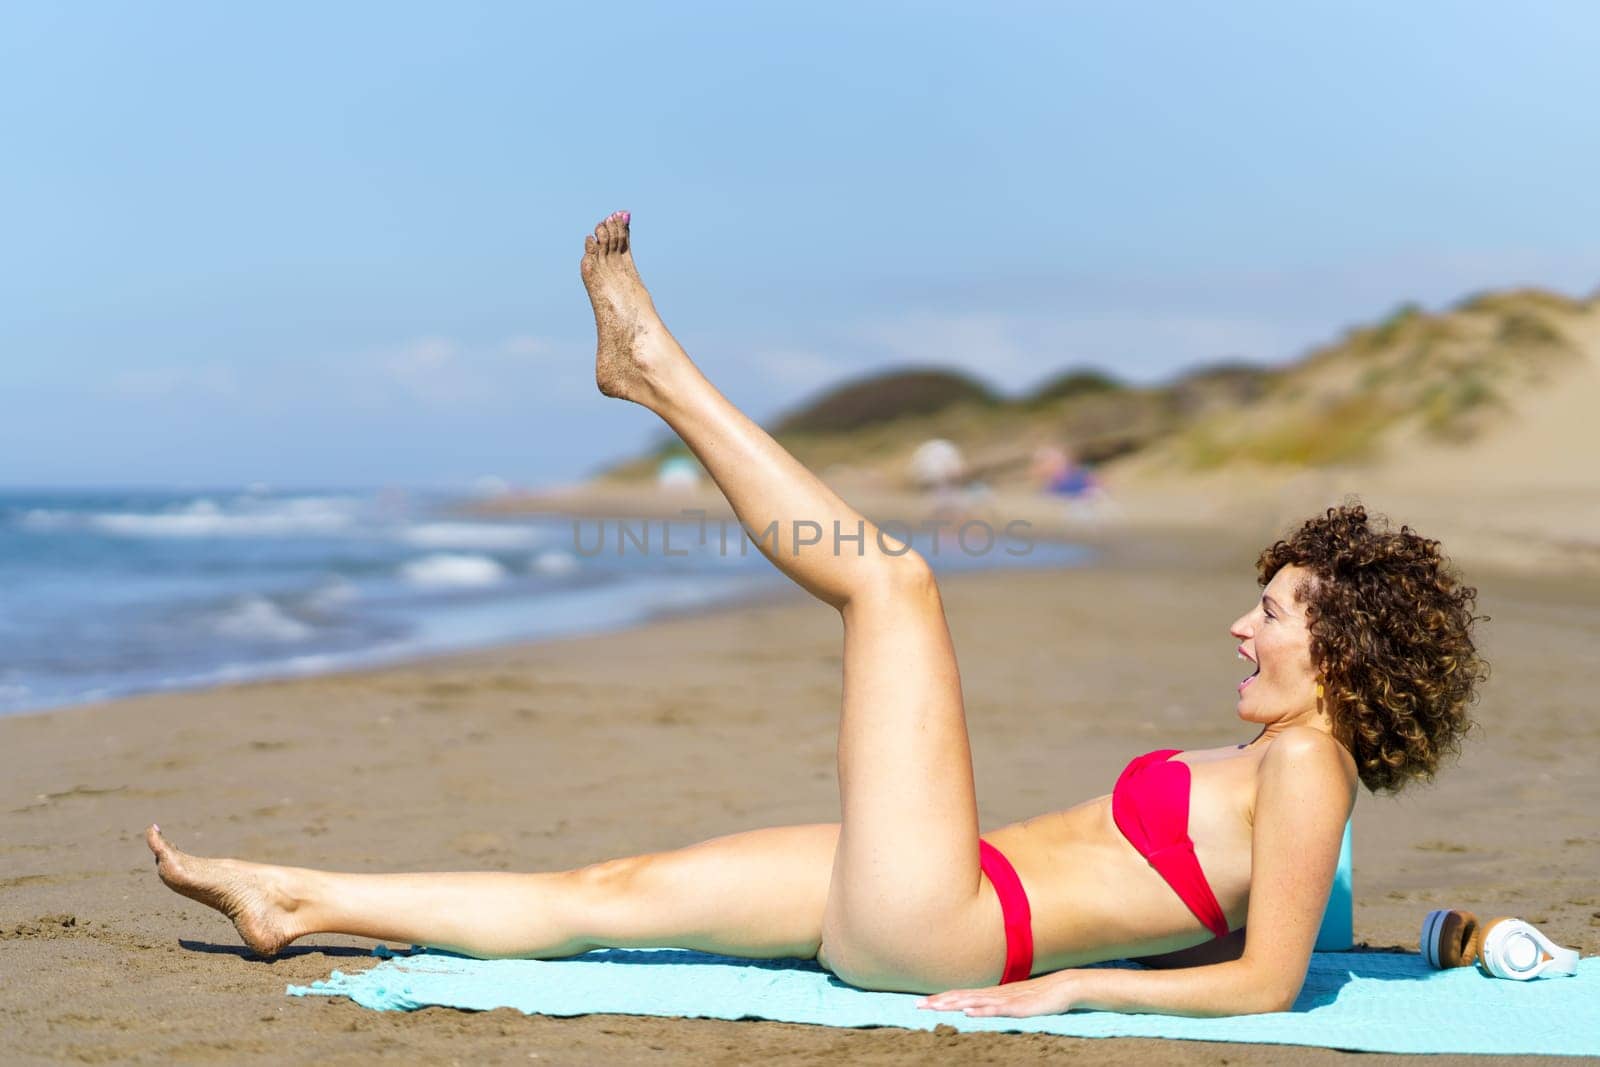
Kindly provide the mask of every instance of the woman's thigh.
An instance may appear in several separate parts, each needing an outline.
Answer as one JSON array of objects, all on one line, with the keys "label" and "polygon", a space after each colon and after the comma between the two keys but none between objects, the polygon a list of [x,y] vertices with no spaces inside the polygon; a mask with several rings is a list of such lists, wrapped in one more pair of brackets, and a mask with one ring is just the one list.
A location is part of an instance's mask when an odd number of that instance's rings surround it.
[{"label": "woman's thigh", "polygon": [[596,943],[620,947],[673,946],[754,958],[815,957],[822,938],[823,921],[839,831],[837,823],[768,828],[726,835],[680,849],[600,863],[575,873],[591,880],[592,900],[610,901],[606,906],[586,908],[590,935]]}]

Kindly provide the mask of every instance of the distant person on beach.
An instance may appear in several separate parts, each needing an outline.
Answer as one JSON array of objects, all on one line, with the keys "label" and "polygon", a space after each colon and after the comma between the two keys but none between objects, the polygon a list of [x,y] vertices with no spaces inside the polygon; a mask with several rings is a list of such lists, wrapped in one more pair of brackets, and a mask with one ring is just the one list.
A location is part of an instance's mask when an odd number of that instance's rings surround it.
[{"label": "distant person on beach", "polygon": [[1040,491],[1063,500],[1069,516],[1084,518],[1099,518],[1110,505],[1110,498],[1102,481],[1089,466],[1079,461],[1071,449],[1060,445],[1045,445],[1035,451],[1030,468],[1031,478]]},{"label": "distant person on beach", "polygon": [[[596,374],[601,393],[639,403],[662,417],[692,451],[750,531],[775,567],[840,614],[843,626],[843,702],[838,739],[840,822],[750,830],[687,847],[551,873],[348,874],[188,856],[152,826],[146,834],[162,880],[175,891],[226,913],[248,946],[266,956],[311,933],[339,933],[435,947],[479,957],[563,957],[602,947],[679,947],[750,958],[809,957],[858,988],[929,993],[922,1006],[981,1015],[1029,1015],[1088,1008],[1147,1013],[1222,1015],[1287,1010],[1301,989],[1359,782],[1382,793],[1431,775],[1467,727],[1466,711],[1485,670],[1472,641],[1475,598],[1430,539],[1371,520],[1358,504],[1329,509],[1261,552],[1256,567],[1263,594],[1228,628],[1253,672],[1237,685],[1235,715],[1258,732],[1247,742],[1206,750],[1149,752],[1090,781],[1046,784],[1097,797],[981,835],[960,679],[937,583],[923,557],[870,524],[722,396],[665,328],[633,264],[628,214],[616,213],[586,238],[581,270],[599,328]],[[1083,969],[1085,963],[1139,957],[1152,969]],[[791,533],[804,523],[832,532],[818,544]],[[728,246],[760,260],[759,233]],[[1149,649],[1150,670],[1163,670],[1160,648]]]}]

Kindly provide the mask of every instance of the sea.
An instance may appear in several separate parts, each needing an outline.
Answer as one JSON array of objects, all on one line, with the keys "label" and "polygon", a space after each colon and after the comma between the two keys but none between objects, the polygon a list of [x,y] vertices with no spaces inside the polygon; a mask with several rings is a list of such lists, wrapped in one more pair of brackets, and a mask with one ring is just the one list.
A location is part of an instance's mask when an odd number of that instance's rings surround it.
[{"label": "sea", "polygon": [[[0,490],[0,714],[33,711],[151,691],[197,688],[252,679],[313,674],[495,645],[597,632],[773,593],[786,581],[733,524],[556,517],[482,518],[466,495],[424,490],[281,491],[257,486],[222,490]],[[1082,545],[1030,541],[997,530],[991,543],[977,531],[958,542],[949,530],[916,533],[911,540],[939,572],[981,568],[1078,566],[1091,557]]]}]

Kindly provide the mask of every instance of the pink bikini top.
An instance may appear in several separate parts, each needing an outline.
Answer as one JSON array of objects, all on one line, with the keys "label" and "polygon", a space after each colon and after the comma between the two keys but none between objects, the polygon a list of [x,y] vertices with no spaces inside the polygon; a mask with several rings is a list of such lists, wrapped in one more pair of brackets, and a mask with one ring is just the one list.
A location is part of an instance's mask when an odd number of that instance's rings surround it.
[{"label": "pink bikini top", "polygon": [[1182,901],[1218,939],[1229,934],[1228,923],[1198,861],[1188,830],[1190,788],[1190,768],[1183,762],[1170,760],[1182,750],[1156,750],[1133,759],[1121,773],[1112,792],[1112,818],[1125,837],[1170,885]]}]

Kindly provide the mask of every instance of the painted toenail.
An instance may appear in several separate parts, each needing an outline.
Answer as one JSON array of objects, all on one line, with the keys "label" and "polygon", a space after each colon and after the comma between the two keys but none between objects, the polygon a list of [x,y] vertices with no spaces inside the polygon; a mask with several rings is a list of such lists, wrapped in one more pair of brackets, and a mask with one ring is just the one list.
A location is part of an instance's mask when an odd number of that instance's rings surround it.
[{"label": "painted toenail", "polygon": [[629,223],[631,219],[631,212],[622,212],[622,219],[625,224]]}]

